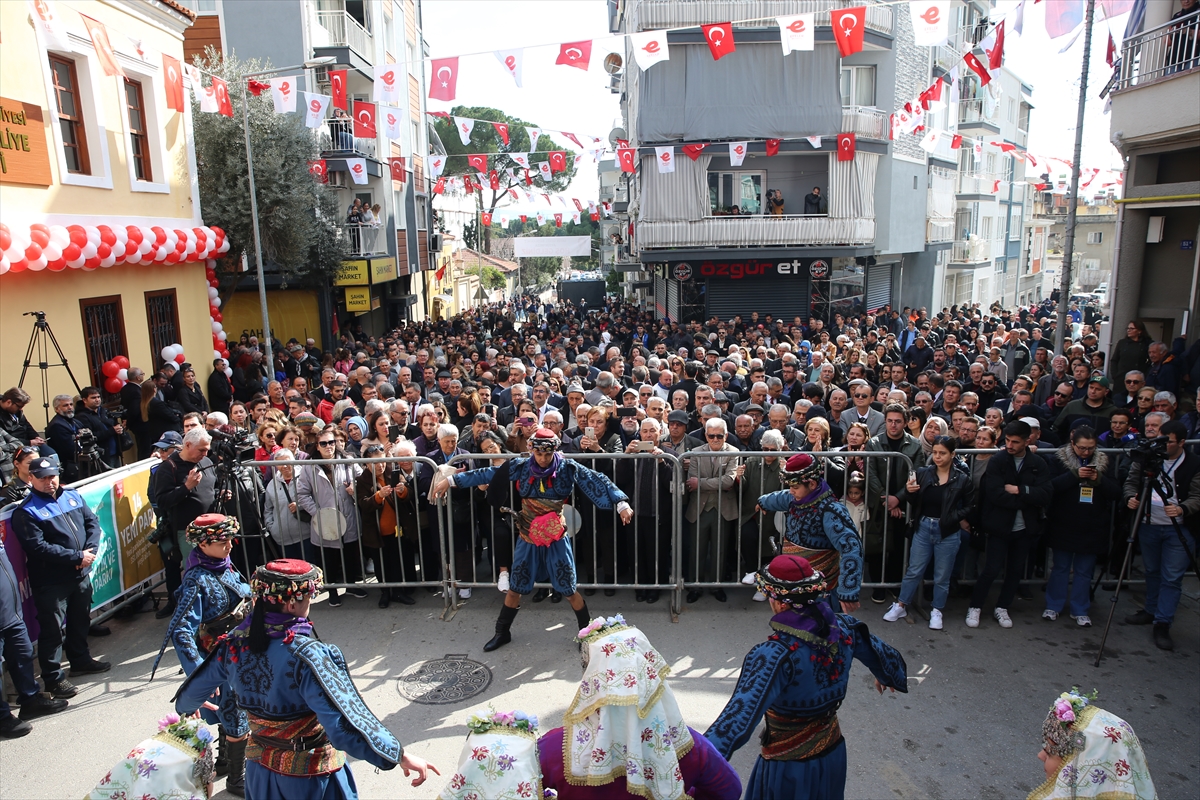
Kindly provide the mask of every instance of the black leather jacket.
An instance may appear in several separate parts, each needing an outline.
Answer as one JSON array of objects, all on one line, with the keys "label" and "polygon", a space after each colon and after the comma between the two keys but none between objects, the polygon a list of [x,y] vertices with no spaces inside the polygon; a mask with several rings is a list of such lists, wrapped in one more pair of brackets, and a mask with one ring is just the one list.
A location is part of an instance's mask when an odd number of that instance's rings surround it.
[{"label": "black leather jacket", "polygon": [[[970,474],[952,465],[949,479],[945,487],[942,510],[939,519],[939,527],[943,539],[960,531],[960,522],[968,517],[973,505],[974,487]],[[937,466],[932,464],[916,469],[916,479],[920,488],[917,493],[909,493],[906,488],[897,495],[901,503],[916,501],[921,490],[933,485],[938,481]]]}]

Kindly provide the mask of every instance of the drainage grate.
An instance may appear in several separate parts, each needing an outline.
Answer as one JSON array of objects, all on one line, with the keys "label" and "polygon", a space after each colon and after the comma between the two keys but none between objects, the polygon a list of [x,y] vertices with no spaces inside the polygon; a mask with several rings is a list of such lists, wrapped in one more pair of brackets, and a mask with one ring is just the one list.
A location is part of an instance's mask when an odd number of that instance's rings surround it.
[{"label": "drainage grate", "polygon": [[481,663],[468,659],[466,654],[447,654],[443,658],[422,662],[408,667],[398,678],[398,690],[403,697],[418,704],[450,704],[469,699],[483,692],[490,684],[492,677],[490,669]]}]

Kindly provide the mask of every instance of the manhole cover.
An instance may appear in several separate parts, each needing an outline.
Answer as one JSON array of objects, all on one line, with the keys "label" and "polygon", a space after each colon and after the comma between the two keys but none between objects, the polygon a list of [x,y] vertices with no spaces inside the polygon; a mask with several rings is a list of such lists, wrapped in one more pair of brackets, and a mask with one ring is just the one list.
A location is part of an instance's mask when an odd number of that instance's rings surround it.
[{"label": "manhole cover", "polygon": [[481,663],[468,659],[466,654],[447,654],[442,658],[419,663],[409,667],[398,677],[398,689],[401,695],[410,701],[421,704],[450,704],[471,698],[481,693],[489,686],[492,676],[490,669]]}]

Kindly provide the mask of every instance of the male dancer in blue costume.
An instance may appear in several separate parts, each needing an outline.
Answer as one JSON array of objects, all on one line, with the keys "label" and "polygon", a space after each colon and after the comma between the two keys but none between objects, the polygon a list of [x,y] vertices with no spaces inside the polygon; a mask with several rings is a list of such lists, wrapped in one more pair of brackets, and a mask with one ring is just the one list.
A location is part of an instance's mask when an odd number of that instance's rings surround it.
[{"label": "male dancer in blue costume", "polygon": [[[240,529],[237,519],[219,514],[203,514],[186,527],[185,536],[194,547],[188,557],[174,612],[161,648],[152,668],[151,681],[168,643],[172,643],[185,674],[190,675],[213,648],[218,638],[242,622],[249,612],[250,587],[231,563],[230,556],[234,538]],[[208,724],[219,724],[219,754],[215,765],[218,776],[228,773],[225,789],[236,796],[244,796],[244,760],[249,726],[245,713],[238,708],[234,692],[227,683],[221,686],[220,694],[209,702],[217,709],[202,708],[201,715]]]},{"label": "male dancer in blue costume", "polygon": [[844,505],[839,502],[822,476],[822,466],[810,453],[797,453],[789,458],[781,473],[781,482],[790,488],[761,496],[757,507],[766,512],[786,512],[785,542],[783,552],[801,556],[822,573],[831,585],[836,585],[830,604],[835,612],[850,613],[858,610],[863,571],[863,547],[854,522]]},{"label": "male dancer in blue costume", "polygon": [[521,596],[533,592],[535,581],[549,581],[556,591],[564,595],[577,616],[578,630],[586,627],[591,620],[585,599],[577,590],[573,549],[562,519],[563,506],[575,487],[601,509],[616,508],[623,523],[628,524],[634,515],[627,496],[604,475],[562,457],[560,439],[553,431],[541,427],[530,440],[531,457],[510,459],[500,466],[461,472],[435,485],[434,494],[439,497],[451,487],[489,486],[489,497],[495,505],[509,502],[507,488],[516,483],[514,497],[519,498],[520,506],[514,514],[520,537],[514,548],[509,589],[495,627],[495,635],[483,648],[486,653],[511,642],[510,627],[517,614]]},{"label": "male dancer in blue costume", "polygon": [[258,568],[251,583],[254,602],[253,615],[220,639],[210,655],[187,677],[175,698],[177,712],[190,715],[203,706],[218,687],[230,686],[248,717],[250,736],[246,751],[245,789],[249,800],[305,798],[324,800],[352,800],[358,796],[347,753],[385,771],[401,765],[406,776],[412,770],[418,772],[411,785],[424,783],[428,770],[441,774],[421,758],[405,753],[400,743],[369,710],[356,689],[340,650],[317,639],[307,616],[311,599],[321,588],[322,577],[320,569],[302,560],[280,559]]},{"label": "male dancer in blue costume", "polygon": [[746,655],[733,696],[705,735],[727,759],[748,740],[762,717],[767,717],[761,752],[747,783],[744,800],[839,800],[843,798],[847,771],[846,747],[835,713],[846,695],[852,657],[860,660],[875,674],[877,690],[907,691],[906,663],[900,653],[868,632],[866,625],[847,615],[835,615],[826,601],[828,587],[823,574],[798,555],[779,555],[757,573],[756,585],[770,600],[773,634]]}]

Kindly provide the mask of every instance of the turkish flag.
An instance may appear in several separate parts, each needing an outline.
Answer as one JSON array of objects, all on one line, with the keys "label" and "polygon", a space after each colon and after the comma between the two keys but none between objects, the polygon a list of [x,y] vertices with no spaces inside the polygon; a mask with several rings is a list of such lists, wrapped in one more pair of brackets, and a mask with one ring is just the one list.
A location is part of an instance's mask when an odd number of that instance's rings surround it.
[{"label": "turkish flag", "polygon": [[768,157],[777,155],[782,139],[767,139],[765,145],[766,154]]},{"label": "turkish flag", "polygon": [[854,159],[856,148],[856,133],[839,133],[837,139],[838,148],[837,161],[850,161]]},{"label": "turkish flag", "polygon": [[445,177],[438,177],[433,189],[434,194],[443,194],[445,187]]},{"label": "turkish flag", "polygon": [[456,85],[458,74],[458,57],[451,57],[442,59],[432,59],[431,64],[431,72],[428,95],[429,99],[443,100],[448,102],[453,101],[456,95]]},{"label": "turkish flag", "polygon": [[116,57],[107,33],[105,26],[101,23],[85,15],[80,14],[89,34],[99,61],[106,76],[118,76],[125,77],[122,69],[116,61]]},{"label": "turkish flag", "polygon": [[488,227],[492,226],[492,214],[489,212],[481,212],[481,221],[483,226]]},{"label": "turkish flag", "polygon": [[468,162],[468,166],[472,169],[483,171],[487,170],[487,158],[486,154],[471,154],[467,156]]},{"label": "turkish flag", "polygon": [[566,170],[566,156],[564,151],[551,151],[549,154],[549,161],[551,172],[554,173]]},{"label": "turkish flag", "polygon": [[493,122],[492,124],[505,146],[509,145],[509,140],[508,125],[504,123]]},{"label": "turkish flag", "polygon": [[577,209],[577,210],[582,211],[582,205],[580,201],[576,198],[572,198],[572,200]]},{"label": "turkish flag", "polygon": [[438,281],[443,281],[446,272],[447,266],[445,263],[435,272],[435,279]]},{"label": "turkish flag", "polygon": [[310,174],[317,180],[322,183],[327,183],[327,165],[326,160],[322,159],[307,162]]},{"label": "turkish flag", "polygon": [[532,186],[533,179],[530,169],[524,169],[524,179],[527,186]]},{"label": "turkish flag", "polygon": [[565,43],[560,46],[560,52],[556,61],[556,65],[565,65],[575,67],[586,71],[589,67],[592,44],[591,40]]},{"label": "turkish flag", "polygon": [[833,33],[840,55],[844,58],[863,50],[864,40],[865,13],[866,6],[831,10],[830,15]]},{"label": "turkish flag", "polygon": [[714,60],[718,60],[724,56],[734,52],[736,48],[731,22],[727,22],[701,26],[707,43]]},{"label": "turkish flag", "polygon": [[695,144],[683,145],[682,149],[685,154],[695,162],[708,143],[704,144]]},{"label": "turkish flag", "polygon": [[331,86],[332,102],[334,107],[348,112],[347,98],[346,91],[348,70],[335,70],[329,72]]},{"label": "turkish flag", "polygon": [[963,139],[962,135],[956,134],[952,136],[951,145],[951,149],[955,150],[960,149]]},{"label": "turkish flag", "polygon": [[989,71],[972,52],[967,52],[963,57],[964,61],[971,70],[978,75],[982,86],[986,86],[992,79]]},{"label": "turkish flag", "polygon": [[1108,39],[1106,53],[1106,62],[1109,67],[1114,67],[1116,56],[1116,49],[1114,40],[1110,32]]},{"label": "turkish flag", "polygon": [[473,193],[474,188],[472,179],[468,175],[464,175],[463,178],[464,188],[466,193],[469,194]]},{"label": "turkish flag", "polygon": [[985,44],[984,48],[989,60],[988,67],[993,70],[1000,69],[1003,63],[1004,39],[1004,20],[1000,20],[993,33],[994,39],[994,44],[990,47]]},{"label": "turkish flag", "polygon": [[631,173],[635,172],[635,150],[631,148],[618,148],[617,153],[619,163],[623,172]]},{"label": "turkish flag", "polygon": [[557,212],[553,214],[556,228],[561,228],[563,216],[561,212]]},{"label": "turkish flag", "polygon": [[499,190],[500,186],[500,181],[498,172],[496,170],[492,170],[488,175],[489,185],[492,190]]},{"label": "turkish flag", "polygon": [[212,87],[217,104],[217,111],[222,115],[233,119],[234,115],[227,84],[223,79],[213,77],[212,82]]},{"label": "turkish flag", "polygon": [[528,218],[526,214],[520,214],[520,219],[522,223],[526,223]]},{"label": "turkish flag", "polygon": [[389,161],[392,181],[404,182],[406,178],[405,160],[404,157],[391,157]]},{"label": "turkish flag", "polygon": [[366,138],[371,139],[376,138],[376,108],[374,103],[355,100],[354,105],[354,137],[359,138]]},{"label": "turkish flag", "polygon": [[578,146],[582,149],[583,145],[574,133],[563,131],[562,134],[569,139]]},{"label": "turkish flag", "polygon": [[599,212],[593,212],[589,214],[591,222],[598,222],[600,218]]},{"label": "turkish flag", "polygon": [[163,54],[163,70],[165,78],[165,84],[167,107],[173,110],[181,112],[184,110],[184,93],[182,69],[179,61],[173,57]]}]

